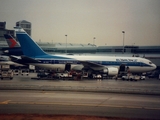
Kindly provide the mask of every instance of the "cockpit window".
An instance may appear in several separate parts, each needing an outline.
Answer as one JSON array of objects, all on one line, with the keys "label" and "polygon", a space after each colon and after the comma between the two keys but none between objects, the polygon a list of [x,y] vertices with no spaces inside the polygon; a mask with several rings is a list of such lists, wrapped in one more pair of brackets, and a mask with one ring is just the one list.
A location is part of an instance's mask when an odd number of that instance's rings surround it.
[{"label": "cockpit window", "polygon": [[152,64],[152,62],[149,62],[149,64]]}]

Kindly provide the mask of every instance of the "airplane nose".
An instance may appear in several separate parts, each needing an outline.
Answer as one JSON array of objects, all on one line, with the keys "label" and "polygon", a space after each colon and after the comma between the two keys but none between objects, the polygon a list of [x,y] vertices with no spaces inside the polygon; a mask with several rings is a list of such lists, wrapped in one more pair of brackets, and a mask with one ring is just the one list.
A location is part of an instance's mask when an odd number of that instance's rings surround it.
[{"label": "airplane nose", "polygon": [[154,63],[153,66],[155,70],[157,67]]}]

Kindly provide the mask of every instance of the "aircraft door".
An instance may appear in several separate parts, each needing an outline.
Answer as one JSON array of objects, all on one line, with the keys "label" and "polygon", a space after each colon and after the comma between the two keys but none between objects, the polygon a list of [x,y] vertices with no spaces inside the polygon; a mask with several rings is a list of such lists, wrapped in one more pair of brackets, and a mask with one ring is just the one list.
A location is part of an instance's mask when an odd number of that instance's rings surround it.
[{"label": "aircraft door", "polygon": [[71,69],[71,64],[70,63],[66,63],[65,66],[65,71],[70,71]]},{"label": "aircraft door", "polygon": [[125,72],[126,70],[126,65],[125,64],[121,64],[119,68],[119,72]]}]

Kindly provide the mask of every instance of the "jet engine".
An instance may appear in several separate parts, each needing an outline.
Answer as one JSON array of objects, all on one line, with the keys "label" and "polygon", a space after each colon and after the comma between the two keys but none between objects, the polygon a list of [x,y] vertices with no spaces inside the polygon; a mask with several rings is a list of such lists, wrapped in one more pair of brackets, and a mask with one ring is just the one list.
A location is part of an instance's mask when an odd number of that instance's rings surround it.
[{"label": "jet engine", "polygon": [[110,76],[114,76],[118,74],[118,68],[108,67],[110,68],[106,68],[102,70],[102,73],[107,73],[109,77]]}]

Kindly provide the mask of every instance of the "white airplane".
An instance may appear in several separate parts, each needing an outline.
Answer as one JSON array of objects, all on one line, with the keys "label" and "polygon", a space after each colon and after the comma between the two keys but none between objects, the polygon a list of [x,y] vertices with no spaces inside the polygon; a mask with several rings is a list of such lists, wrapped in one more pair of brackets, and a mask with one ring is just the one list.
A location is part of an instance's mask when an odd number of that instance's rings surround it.
[{"label": "white airplane", "polygon": [[46,53],[39,47],[37,43],[33,41],[30,37],[23,29],[19,27],[15,27],[16,35],[17,38],[21,46],[24,56],[22,56],[22,60],[29,61],[29,64],[37,66],[43,68],[55,70],[63,70],[61,71],[68,70],[66,71],[73,70],[87,70],[92,72],[95,71],[103,73],[107,73],[109,75],[117,75],[121,66],[123,66],[128,67],[131,73],[140,73],[150,71],[156,69],[156,65],[154,64],[149,60],[144,58],[134,57],[122,57],[102,56],[97,56],[69,55],[51,55]]}]

